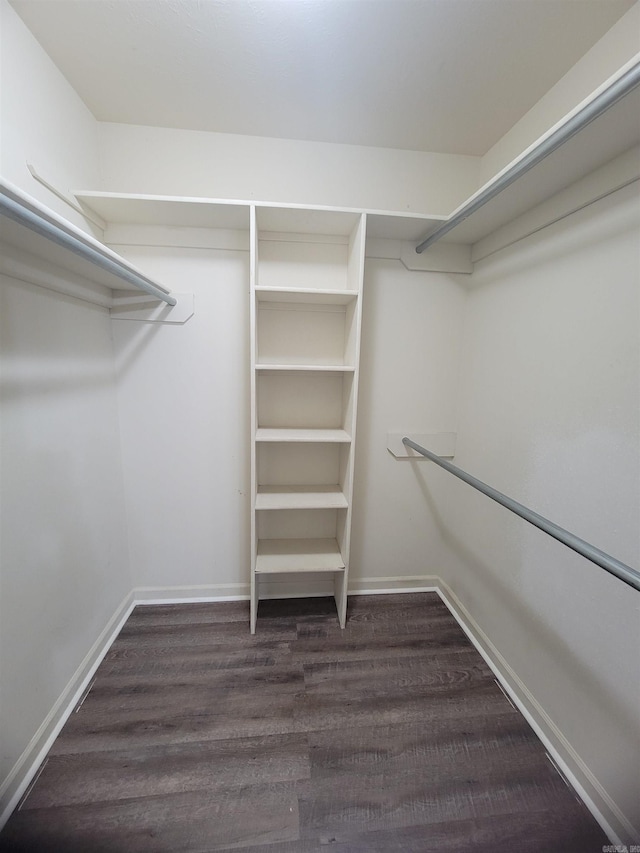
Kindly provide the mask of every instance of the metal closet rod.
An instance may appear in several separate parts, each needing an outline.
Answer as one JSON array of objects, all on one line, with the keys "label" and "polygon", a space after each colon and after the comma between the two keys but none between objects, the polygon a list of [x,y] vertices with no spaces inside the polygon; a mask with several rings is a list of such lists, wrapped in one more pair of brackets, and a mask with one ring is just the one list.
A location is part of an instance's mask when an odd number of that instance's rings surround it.
[{"label": "metal closet rod", "polygon": [[127,267],[124,262],[109,257],[86,243],[78,237],[63,230],[4,194],[0,193],[0,214],[5,216],[37,233],[54,243],[89,261],[98,267],[152,296],[172,306],[178,304],[175,298],[142,275]]},{"label": "metal closet rod", "polygon": [[407,437],[402,439],[404,445],[412,448],[450,473],[457,477],[578,553],[585,557],[635,589],[640,591],[640,572],[625,564],[516,501],[502,493],[416,443]]},{"label": "metal closet rod", "polygon": [[466,204],[445,223],[429,236],[422,240],[416,247],[416,252],[421,253],[430,246],[461,223],[518,179],[530,169],[539,163],[640,84],[640,63],[637,63],[542,142]]}]

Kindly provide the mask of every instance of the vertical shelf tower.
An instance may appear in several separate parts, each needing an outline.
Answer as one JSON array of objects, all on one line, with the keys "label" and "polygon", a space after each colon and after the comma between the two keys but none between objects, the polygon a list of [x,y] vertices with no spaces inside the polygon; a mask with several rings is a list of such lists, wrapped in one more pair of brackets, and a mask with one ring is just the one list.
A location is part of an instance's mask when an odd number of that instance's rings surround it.
[{"label": "vertical shelf tower", "polygon": [[251,389],[252,395],[251,632],[255,633],[262,578],[287,575],[303,591],[305,580],[320,573],[331,573],[340,626],[345,626],[351,525],[365,236],[365,214],[324,210],[257,207],[251,211]]}]

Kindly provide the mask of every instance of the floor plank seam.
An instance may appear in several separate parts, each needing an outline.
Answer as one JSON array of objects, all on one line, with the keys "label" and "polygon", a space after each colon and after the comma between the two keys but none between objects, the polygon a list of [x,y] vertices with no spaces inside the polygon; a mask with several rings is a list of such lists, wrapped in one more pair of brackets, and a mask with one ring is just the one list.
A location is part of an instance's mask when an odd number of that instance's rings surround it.
[{"label": "floor plank seam", "polygon": [[258,635],[247,635],[248,604],[161,605],[146,614],[135,609],[95,675],[95,679],[57,739],[30,788],[0,835],[0,851],[128,851],[245,851],[249,853],[316,853],[330,847],[336,852],[443,853],[508,849],[514,853],[599,853],[607,839],[527,723],[435,592],[351,597],[346,629],[336,628],[334,602],[322,599],[261,602]]}]

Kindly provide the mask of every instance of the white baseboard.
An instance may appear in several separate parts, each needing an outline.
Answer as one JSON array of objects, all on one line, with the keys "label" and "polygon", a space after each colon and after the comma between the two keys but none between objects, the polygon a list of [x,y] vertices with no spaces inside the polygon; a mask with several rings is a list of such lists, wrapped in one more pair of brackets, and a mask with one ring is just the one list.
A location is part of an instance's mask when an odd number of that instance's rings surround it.
[{"label": "white baseboard", "polygon": [[133,590],[135,605],[149,605],[183,603],[206,603],[249,599],[250,588],[248,583],[231,583],[227,584],[151,587],[138,587]]},{"label": "white baseboard", "polygon": [[54,741],[90,683],[93,676],[134,607],[134,595],[132,591],[123,600],[85,657],[51,709],[7,777],[0,786],[0,831],[28,788]]},{"label": "white baseboard", "polygon": [[437,591],[440,597],[495,675],[497,680],[530,725],[547,750],[552,759],[596,820],[612,843],[624,847],[637,843],[638,833],[599,782],[562,733],[450,588],[444,581],[440,580]]},{"label": "white baseboard", "polygon": [[439,583],[439,578],[435,576],[403,576],[399,577],[364,578],[349,580],[349,595],[394,594],[433,591],[437,591]]},{"label": "white baseboard", "polygon": [[[138,587],[133,592],[136,605],[150,605],[180,603],[199,603],[238,600],[248,600],[250,596],[250,583],[231,583],[214,585],[151,587]],[[439,579],[435,576],[402,576],[398,577],[364,578],[350,579],[348,594],[379,594],[433,591],[438,587]],[[284,580],[271,580],[261,583],[260,599],[300,597],[301,591],[295,589],[295,583],[286,577]],[[325,578],[306,580],[304,595],[310,597],[333,595],[332,581]]]},{"label": "white baseboard", "polygon": [[[408,576],[397,578],[390,577],[352,579],[348,594],[388,594],[432,591],[437,593],[493,672],[501,686],[521,712],[546,748],[550,756],[575,790],[613,844],[621,845],[637,843],[637,832],[571,745],[446,583],[436,576]],[[172,587],[147,587],[134,589],[119,606],[0,788],[0,831],[31,783],[52,744],[81,697],[111,645],[135,606],[148,604],[199,603],[249,599],[249,584],[221,584],[223,585]],[[279,595],[289,597],[284,590]]]}]

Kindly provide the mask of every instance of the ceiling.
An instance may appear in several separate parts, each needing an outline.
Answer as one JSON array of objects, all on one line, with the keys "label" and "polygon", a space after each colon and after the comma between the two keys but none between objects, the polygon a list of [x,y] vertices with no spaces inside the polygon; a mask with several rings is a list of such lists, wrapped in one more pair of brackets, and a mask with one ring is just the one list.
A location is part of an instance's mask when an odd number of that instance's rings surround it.
[{"label": "ceiling", "polygon": [[98,120],[105,121],[482,156],[633,4],[633,0],[10,0],[12,5]]}]

